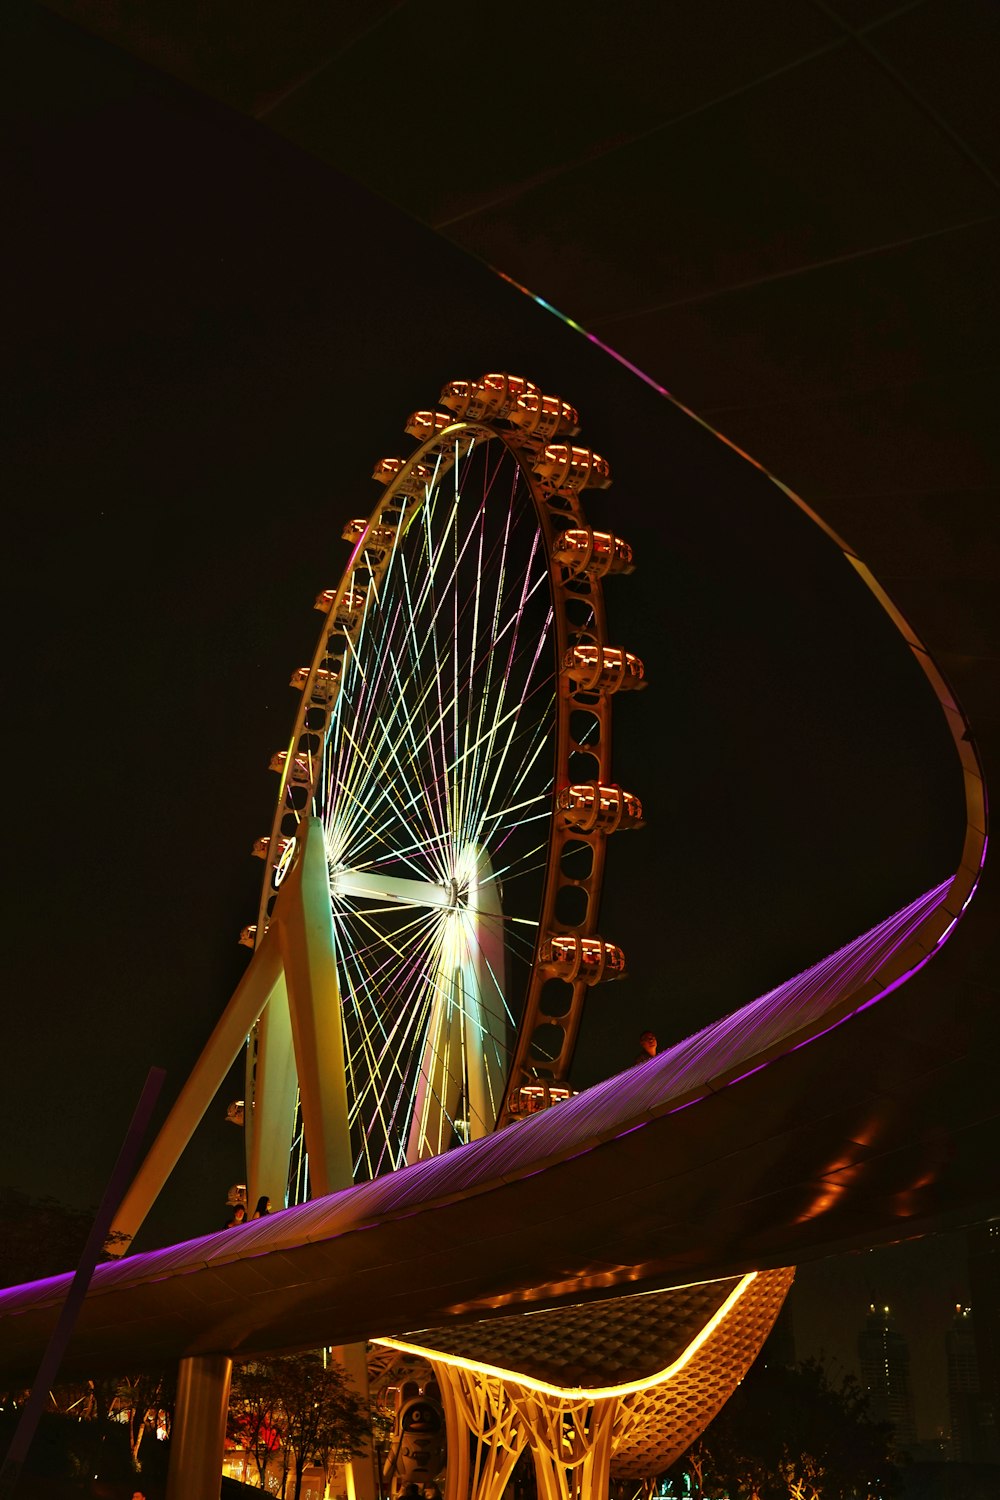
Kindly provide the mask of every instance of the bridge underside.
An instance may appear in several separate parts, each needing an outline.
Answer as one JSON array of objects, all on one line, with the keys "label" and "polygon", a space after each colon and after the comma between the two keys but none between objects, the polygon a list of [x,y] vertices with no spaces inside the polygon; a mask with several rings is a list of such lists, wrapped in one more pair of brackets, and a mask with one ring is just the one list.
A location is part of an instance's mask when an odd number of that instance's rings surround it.
[{"label": "bridge underside", "polygon": [[[98,1268],[64,1368],[93,1371],[223,1350],[241,1356],[377,1337],[567,1303],[780,1267],[854,1247],[894,1241],[992,1213],[1000,1186],[1000,1111],[995,1086],[1000,1056],[992,990],[962,971],[965,943],[945,945],[932,964],[870,1004],[879,982],[851,986],[848,998],[797,1031],[794,1015],[768,1052],[730,1052],[727,1073],[707,1066],[719,1045],[713,1030],[544,1114],[446,1155],[247,1226]],[[58,1313],[66,1277],[0,1292],[0,1372],[29,1374]],[[950,920],[944,896],[924,916],[943,928]],[[911,961],[896,940],[885,940],[900,975]],[[976,902],[965,917],[976,949]],[[807,1009],[811,995],[796,981]]]}]

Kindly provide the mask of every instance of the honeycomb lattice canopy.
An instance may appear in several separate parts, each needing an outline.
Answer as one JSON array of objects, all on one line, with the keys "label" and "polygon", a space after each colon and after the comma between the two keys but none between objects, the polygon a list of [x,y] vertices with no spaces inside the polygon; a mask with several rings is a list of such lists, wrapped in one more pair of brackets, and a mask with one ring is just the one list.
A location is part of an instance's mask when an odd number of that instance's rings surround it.
[{"label": "honeycomb lattice canopy", "polygon": [[[482,1445],[535,1452],[536,1464],[551,1445],[547,1436],[571,1424],[577,1437],[572,1459],[559,1451],[550,1477],[561,1500],[570,1500],[576,1492],[606,1493],[607,1479],[641,1479],[663,1472],[704,1431],[746,1373],[771,1328],[794,1276],[793,1270],[783,1269],[536,1313],[520,1313],[463,1326],[421,1330],[386,1343],[430,1360],[446,1398]],[[485,1482],[476,1487],[476,1500],[498,1500],[502,1489]],[[568,1475],[578,1469],[577,1481],[570,1485]]]}]

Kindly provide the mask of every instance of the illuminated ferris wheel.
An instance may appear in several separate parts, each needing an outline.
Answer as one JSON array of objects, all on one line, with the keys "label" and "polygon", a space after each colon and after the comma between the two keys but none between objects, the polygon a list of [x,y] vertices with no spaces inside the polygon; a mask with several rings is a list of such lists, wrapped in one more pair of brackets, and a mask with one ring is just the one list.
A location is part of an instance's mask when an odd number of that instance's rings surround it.
[{"label": "illuminated ferris wheel", "polygon": [[[324,618],[313,660],[291,678],[302,696],[289,746],[271,760],[281,779],[271,833],[254,847],[267,864],[259,915],[245,942],[262,941],[308,826],[322,835],[343,1032],[343,1057],[353,1177],[361,1181],[450,1148],[563,1098],[587,988],[625,972],[622,951],[596,934],[607,835],[641,825],[641,804],[611,780],[611,703],[616,692],[644,686],[642,662],[607,640],[601,579],[633,568],[628,544],[586,525],[579,493],[611,483],[606,460],[576,443],[577,413],[518,376],[492,374],[446,386],[439,411],[417,411],[405,424],[418,446],[408,458],[382,459],[373,476],[383,487],[372,513],[343,531],[353,548],[339,584],[315,600]],[[300,1114],[293,1141],[292,1199],[308,1194]],[[251,1037],[247,1101],[257,1102],[259,1037]]]}]

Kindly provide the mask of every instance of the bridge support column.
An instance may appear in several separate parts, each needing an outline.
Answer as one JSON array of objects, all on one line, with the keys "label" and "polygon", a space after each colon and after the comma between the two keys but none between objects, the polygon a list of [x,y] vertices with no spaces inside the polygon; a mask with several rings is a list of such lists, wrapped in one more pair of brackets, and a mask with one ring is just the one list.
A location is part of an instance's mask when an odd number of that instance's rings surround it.
[{"label": "bridge support column", "polygon": [[[370,1439],[364,1439],[363,1452],[347,1461],[344,1467],[348,1500],[377,1500],[378,1490],[374,1455]],[[367,1355],[367,1346],[365,1341],[332,1349],[333,1356],[342,1366],[353,1390],[367,1407],[369,1400],[369,1389]]]},{"label": "bridge support column", "polygon": [[224,1355],[204,1355],[182,1359],[180,1363],[167,1488],[167,1500],[218,1500],[221,1484],[226,1422],[233,1359]]}]

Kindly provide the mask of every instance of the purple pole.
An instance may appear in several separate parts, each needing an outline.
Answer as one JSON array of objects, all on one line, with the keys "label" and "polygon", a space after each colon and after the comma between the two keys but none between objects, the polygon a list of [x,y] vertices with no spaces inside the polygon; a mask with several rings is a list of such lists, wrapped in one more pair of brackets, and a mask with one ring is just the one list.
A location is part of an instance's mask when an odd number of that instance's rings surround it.
[{"label": "purple pole", "polygon": [[165,1078],[164,1070],[154,1067],[149,1070],[145,1083],[58,1320],[49,1340],[28,1399],[22,1411],[15,1434],[0,1469],[0,1500],[13,1494],[41,1416],[47,1394],[53,1384],[74,1329],[96,1265],[110,1231],[113,1220],[135,1171],[140,1149]]}]

